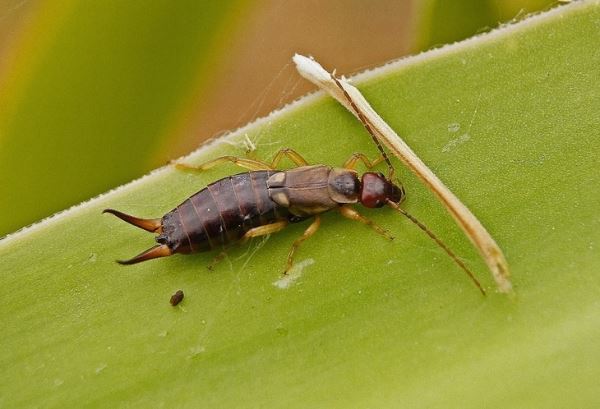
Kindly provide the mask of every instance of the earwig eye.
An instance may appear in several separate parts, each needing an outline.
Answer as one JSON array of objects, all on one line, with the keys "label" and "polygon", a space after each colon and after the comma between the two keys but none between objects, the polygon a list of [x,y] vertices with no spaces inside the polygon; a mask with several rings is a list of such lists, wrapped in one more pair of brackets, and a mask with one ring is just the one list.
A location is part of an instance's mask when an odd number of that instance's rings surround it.
[{"label": "earwig eye", "polygon": [[392,183],[388,183],[388,190],[386,195],[388,199],[395,203],[399,203],[403,201],[405,196],[403,188],[400,187]]}]

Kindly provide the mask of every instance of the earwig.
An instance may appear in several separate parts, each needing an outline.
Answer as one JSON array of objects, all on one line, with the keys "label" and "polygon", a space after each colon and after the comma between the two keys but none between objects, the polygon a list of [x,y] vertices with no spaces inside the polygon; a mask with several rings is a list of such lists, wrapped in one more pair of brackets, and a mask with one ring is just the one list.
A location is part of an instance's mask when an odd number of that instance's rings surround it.
[{"label": "earwig", "polygon": [[[344,164],[343,168],[335,168],[324,165],[310,165],[296,152],[291,149],[285,148],[280,150],[270,164],[258,160],[228,156],[221,157],[196,167],[176,163],[178,169],[202,171],[226,162],[231,162],[251,171],[220,179],[196,193],[161,218],[145,219],[134,217],[113,209],[104,210],[133,225],[156,234],[157,245],[128,260],[119,260],[119,264],[133,264],[178,253],[186,254],[225,248],[231,244],[280,231],[289,224],[296,223],[313,218],[312,222],[302,235],[293,244],[289,252],[284,274],[291,269],[295,252],[301,243],[313,235],[320,226],[320,214],[334,209],[339,211],[343,216],[367,225],[386,238],[393,239],[389,232],[365,217],[352,208],[352,204],[359,203],[368,208],[380,208],[387,205],[402,213],[427,233],[466,272],[482,293],[486,292],[462,262],[426,227],[399,207],[405,196],[404,188],[394,183],[379,172],[366,172],[359,178],[358,172],[354,169],[358,162],[363,162],[367,168],[373,167],[383,159],[372,162],[363,154],[355,153]],[[291,159],[298,167],[287,170],[275,170],[283,156]]]},{"label": "earwig", "polygon": [[[391,162],[377,138],[370,124],[336,78],[332,75],[333,79],[344,94],[355,112],[376,144],[381,154],[379,159],[372,162],[363,154],[355,153],[339,168],[322,165],[309,165],[304,158],[292,149],[284,148],[277,153],[271,163],[253,159],[223,156],[198,166],[193,166],[177,163],[175,167],[185,170],[202,171],[227,162],[231,162],[250,171],[220,179],[194,194],[161,218],[145,219],[134,217],[113,209],[104,210],[133,225],[156,234],[156,245],[128,260],[118,260],[120,264],[133,264],[178,253],[186,254],[225,248],[231,244],[280,231],[288,225],[312,218],[312,222],[300,237],[294,241],[288,255],[284,275],[291,269],[295,252],[302,242],[311,237],[320,227],[320,214],[332,210],[337,210],[345,217],[365,224],[387,239],[393,239],[390,233],[353,209],[352,204],[359,203],[368,208],[380,208],[387,205],[406,217],[428,235],[468,276],[484,296],[486,292],[473,274],[461,260],[426,226],[399,206],[405,197],[405,190],[394,176],[395,172]],[[354,167],[361,161],[369,169],[383,161],[388,165],[388,177],[378,172],[366,172],[360,177]],[[287,170],[277,170],[279,163],[286,156],[299,167]],[[222,258],[222,252],[216,259]]]}]

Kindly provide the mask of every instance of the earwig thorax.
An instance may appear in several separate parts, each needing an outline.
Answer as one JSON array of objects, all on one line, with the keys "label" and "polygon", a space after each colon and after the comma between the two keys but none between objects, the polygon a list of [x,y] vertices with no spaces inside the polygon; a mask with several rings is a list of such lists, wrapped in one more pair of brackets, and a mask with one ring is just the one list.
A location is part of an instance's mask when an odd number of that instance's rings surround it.
[{"label": "earwig thorax", "polygon": [[346,204],[358,202],[359,196],[360,182],[356,172],[352,170],[340,168],[332,168],[329,173],[328,180],[328,194],[337,204]]}]

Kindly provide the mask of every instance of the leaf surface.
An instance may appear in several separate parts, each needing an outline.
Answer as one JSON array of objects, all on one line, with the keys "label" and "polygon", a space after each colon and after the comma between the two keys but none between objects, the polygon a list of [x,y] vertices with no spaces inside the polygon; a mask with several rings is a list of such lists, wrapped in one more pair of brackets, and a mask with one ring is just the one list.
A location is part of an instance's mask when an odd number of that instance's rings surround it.
[{"label": "leaf surface", "polygon": [[[328,213],[318,233],[300,248],[296,261],[304,267],[284,283],[279,281],[289,246],[307,225],[298,224],[266,239],[235,248],[212,272],[205,269],[215,254],[177,256],[128,267],[117,266],[113,259],[129,257],[152,245],[152,236],[99,212],[108,206],[143,217],[158,217],[210,182],[238,171],[228,165],[196,176],[166,168],[0,242],[3,338],[0,353],[0,393],[2,406],[112,406],[126,402],[128,406],[243,407],[500,407],[595,407],[600,369],[599,328],[600,204],[600,92],[598,81],[600,62],[600,1],[576,2],[480,37],[410,58],[355,79],[373,106],[483,222],[507,254],[517,294],[516,300],[492,293],[484,299],[445,254],[409,222],[387,210],[360,211],[394,233],[397,240],[389,243],[365,227]],[[340,164],[355,150],[376,157],[376,149],[359,123],[329,98],[319,95],[307,98],[224,139],[240,143],[246,135],[257,144],[259,157],[268,158],[281,146],[293,147],[314,163]],[[475,251],[428,191],[405,170],[399,170],[409,195],[404,207],[425,222],[473,267],[489,290],[494,287]],[[241,148],[218,142],[194,154],[188,161],[198,163],[222,154],[241,154]],[[169,298],[179,288],[186,294],[179,307],[170,307]]]}]

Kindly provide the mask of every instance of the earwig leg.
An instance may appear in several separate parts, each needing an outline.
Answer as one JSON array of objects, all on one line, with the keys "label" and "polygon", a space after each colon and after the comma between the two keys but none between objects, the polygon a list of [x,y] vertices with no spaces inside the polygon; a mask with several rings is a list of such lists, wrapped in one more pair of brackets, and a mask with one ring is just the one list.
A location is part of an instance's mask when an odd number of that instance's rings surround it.
[{"label": "earwig leg", "polygon": [[349,206],[341,206],[339,209],[340,213],[346,218],[360,222],[372,228],[379,234],[385,237],[386,239],[393,240],[394,238],[388,231],[379,226],[369,219],[363,216],[355,210]]},{"label": "earwig leg", "polygon": [[291,268],[293,264],[293,259],[294,255],[300,244],[309,238],[317,231],[320,226],[320,218],[317,214],[315,217],[314,215],[314,220],[311,224],[305,231],[302,236],[295,240],[289,252],[285,269],[284,274],[287,274]]},{"label": "earwig leg", "polygon": [[127,265],[134,264],[151,259],[155,258],[164,257],[172,255],[172,252],[167,245],[157,245],[151,248],[128,260],[117,260],[118,264]]},{"label": "earwig leg", "polygon": [[346,160],[343,165],[343,168],[350,169],[354,170],[356,165],[358,161],[362,161],[368,170],[376,166],[385,160],[384,156],[382,155],[372,162],[365,155],[361,153],[353,153],[351,157]]},{"label": "earwig leg", "polygon": [[182,163],[175,163],[175,167],[180,170],[200,172],[223,164],[227,162],[230,162],[238,166],[252,171],[265,170],[270,170],[274,168],[268,164],[258,160],[245,158],[241,158],[233,156],[223,156],[199,165],[190,165]]},{"label": "earwig leg", "polygon": [[213,259],[208,266],[207,265],[208,270],[212,271],[217,263],[218,263],[222,260],[227,256],[227,252],[223,251],[213,258]]},{"label": "earwig leg", "polygon": [[305,166],[309,163],[298,153],[294,150],[289,148],[282,148],[277,152],[272,161],[271,165],[271,169],[276,169],[283,158],[286,157],[292,161],[292,162],[298,166]]},{"label": "earwig leg", "polygon": [[190,165],[183,163],[175,163],[175,167],[180,170],[199,172],[230,162],[238,166],[252,171],[267,170],[271,170],[275,169],[284,157],[289,158],[292,162],[298,166],[304,166],[308,164],[304,158],[294,150],[287,148],[281,148],[274,157],[271,164],[255,159],[245,158],[241,158],[233,156],[223,156],[199,165]]},{"label": "earwig leg", "polygon": [[287,226],[288,222],[284,220],[277,222],[257,227],[251,229],[246,232],[242,238],[242,241],[246,241],[253,237],[257,237],[270,234],[275,233],[281,230]]}]

